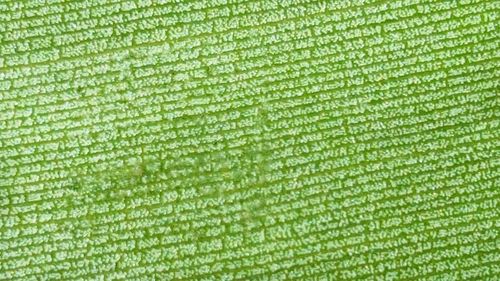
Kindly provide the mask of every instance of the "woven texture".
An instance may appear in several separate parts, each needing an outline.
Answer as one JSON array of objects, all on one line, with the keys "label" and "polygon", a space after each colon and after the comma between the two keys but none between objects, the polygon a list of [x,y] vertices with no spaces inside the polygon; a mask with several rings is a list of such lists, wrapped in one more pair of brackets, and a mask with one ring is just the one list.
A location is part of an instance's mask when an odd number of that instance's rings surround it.
[{"label": "woven texture", "polygon": [[374,1],[244,0],[126,1],[1,0],[0,5],[0,280],[500,280],[499,200],[500,137],[498,104],[500,43],[498,21],[500,2],[492,0],[434,1],[422,0]]}]

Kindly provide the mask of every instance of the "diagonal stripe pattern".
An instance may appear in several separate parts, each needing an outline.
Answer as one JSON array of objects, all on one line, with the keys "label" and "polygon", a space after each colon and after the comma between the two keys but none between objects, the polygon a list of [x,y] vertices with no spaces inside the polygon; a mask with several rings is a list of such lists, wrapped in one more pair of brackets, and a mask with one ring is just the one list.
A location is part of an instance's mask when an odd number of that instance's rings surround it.
[{"label": "diagonal stripe pattern", "polygon": [[498,34],[499,1],[375,0],[335,1],[301,0],[267,1],[262,0],[70,1],[55,0],[19,1],[0,1],[0,280],[495,280],[500,278],[499,198],[500,138],[498,105],[500,41]]}]

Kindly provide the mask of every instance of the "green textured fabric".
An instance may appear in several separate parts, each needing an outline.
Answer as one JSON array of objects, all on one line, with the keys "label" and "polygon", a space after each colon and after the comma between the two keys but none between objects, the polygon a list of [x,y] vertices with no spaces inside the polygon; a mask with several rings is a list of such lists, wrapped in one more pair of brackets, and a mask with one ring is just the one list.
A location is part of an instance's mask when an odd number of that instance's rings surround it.
[{"label": "green textured fabric", "polygon": [[500,202],[499,59],[500,52],[499,21],[500,1],[491,0],[436,1],[422,0],[381,1],[237,0],[135,1],[117,0],[63,1],[1,0],[0,5],[0,280],[500,280]]}]

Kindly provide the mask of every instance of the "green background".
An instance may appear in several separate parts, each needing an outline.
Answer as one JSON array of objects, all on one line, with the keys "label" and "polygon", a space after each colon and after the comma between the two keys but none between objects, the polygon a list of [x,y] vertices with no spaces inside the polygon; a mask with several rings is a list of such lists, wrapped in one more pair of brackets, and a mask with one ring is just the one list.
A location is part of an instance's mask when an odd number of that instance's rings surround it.
[{"label": "green background", "polygon": [[499,196],[499,117],[498,104],[499,72],[498,1],[291,1],[244,0],[176,1],[21,1],[0,1],[0,280],[496,280],[500,279]]}]

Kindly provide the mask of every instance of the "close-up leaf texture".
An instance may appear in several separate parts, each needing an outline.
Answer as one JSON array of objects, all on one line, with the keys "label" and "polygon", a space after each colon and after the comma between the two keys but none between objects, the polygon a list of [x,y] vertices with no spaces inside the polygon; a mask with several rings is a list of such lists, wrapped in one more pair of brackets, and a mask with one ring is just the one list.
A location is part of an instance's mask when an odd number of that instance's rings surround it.
[{"label": "close-up leaf texture", "polygon": [[163,0],[0,0],[0,281],[29,280],[500,280],[500,151],[499,109],[500,1],[490,0]]}]

